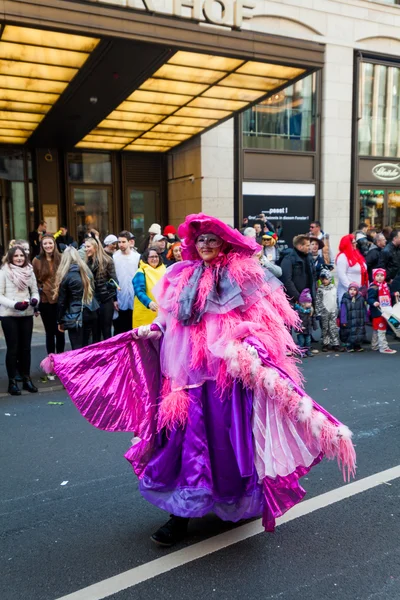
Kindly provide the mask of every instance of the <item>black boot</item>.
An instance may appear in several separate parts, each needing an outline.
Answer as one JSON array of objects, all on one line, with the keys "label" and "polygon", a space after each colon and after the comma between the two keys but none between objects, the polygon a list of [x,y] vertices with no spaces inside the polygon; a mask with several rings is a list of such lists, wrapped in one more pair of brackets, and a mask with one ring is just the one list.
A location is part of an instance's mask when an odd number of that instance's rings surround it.
[{"label": "black boot", "polygon": [[8,389],[8,393],[13,396],[19,396],[22,394],[21,393],[20,389],[19,389],[15,379],[10,379],[9,382]]},{"label": "black boot", "polygon": [[190,519],[171,515],[171,519],[161,527],[151,536],[151,540],[158,545],[165,547],[170,547],[181,541],[186,536],[189,520]]},{"label": "black boot", "polygon": [[23,377],[23,389],[31,393],[36,393],[38,392],[38,388],[34,385],[30,378],[31,377]]}]

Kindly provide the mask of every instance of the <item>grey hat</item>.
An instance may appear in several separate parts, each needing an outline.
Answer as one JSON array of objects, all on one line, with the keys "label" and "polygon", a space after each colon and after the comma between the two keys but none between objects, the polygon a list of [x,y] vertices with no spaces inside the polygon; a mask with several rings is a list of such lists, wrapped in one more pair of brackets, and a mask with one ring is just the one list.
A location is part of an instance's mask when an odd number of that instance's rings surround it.
[{"label": "grey hat", "polygon": [[154,236],[152,242],[157,242],[162,240],[166,240],[166,239],[163,235],[159,234],[158,234]]},{"label": "grey hat", "polygon": [[118,242],[118,238],[113,234],[111,234],[107,236],[106,237],[104,240],[104,246],[107,246],[111,244],[116,243]]}]

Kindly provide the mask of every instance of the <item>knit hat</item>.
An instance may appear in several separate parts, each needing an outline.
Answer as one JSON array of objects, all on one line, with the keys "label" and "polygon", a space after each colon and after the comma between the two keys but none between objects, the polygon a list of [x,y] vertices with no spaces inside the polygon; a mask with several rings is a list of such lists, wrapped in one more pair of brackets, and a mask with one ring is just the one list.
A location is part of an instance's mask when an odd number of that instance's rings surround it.
[{"label": "knit hat", "polygon": [[159,224],[153,223],[155,224],[152,224],[148,231],[148,233],[151,233],[161,235],[161,227]]},{"label": "knit hat", "polygon": [[358,283],[354,282],[353,282],[349,284],[348,289],[349,291],[350,289],[351,288],[355,288],[358,292],[360,288],[360,286]]},{"label": "knit hat", "polygon": [[118,238],[113,234],[111,234],[107,236],[106,237],[104,240],[104,246],[107,246],[111,244],[116,243],[118,242]]},{"label": "knit hat", "polygon": [[311,293],[309,288],[305,288],[301,293],[299,297],[299,302],[302,303],[312,303],[312,298]]},{"label": "knit hat", "polygon": [[176,231],[175,227],[171,225],[167,225],[164,229],[163,234],[164,236],[168,236],[169,234],[174,235],[176,235]]},{"label": "knit hat", "polygon": [[256,232],[254,228],[252,227],[248,227],[244,229],[243,234],[245,237],[256,238]]},{"label": "knit hat", "polygon": [[386,279],[386,270],[382,268],[377,268],[372,270],[372,274],[374,281],[377,274],[382,274]]},{"label": "knit hat", "polygon": [[322,269],[320,273],[320,279],[327,279],[330,281],[332,280],[332,276],[330,271],[326,269]]}]

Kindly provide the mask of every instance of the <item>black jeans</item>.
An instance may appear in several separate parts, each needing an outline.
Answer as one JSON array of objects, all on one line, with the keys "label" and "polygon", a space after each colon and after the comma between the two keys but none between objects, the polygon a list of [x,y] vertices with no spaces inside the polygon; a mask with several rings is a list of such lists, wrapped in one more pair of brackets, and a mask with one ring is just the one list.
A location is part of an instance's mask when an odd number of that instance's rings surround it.
[{"label": "black jeans", "polygon": [[98,334],[98,317],[99,319],[98,311],[90,311],[84,307],[82,323],[82,327],[77,327],[72,329],[68,329],[68,333],[72,350],[83,348],[96,341]]},{"label": "black jeans", "polygon": [[99,317],[99,323],[97,335],[96,342],[100,342],[102,336],[104,340],[108,339],[112,337],[112,327],[114,308],[114,301],[111,299],[106,302],[100,304]]},{"label": "black jeans", "polygon": [[10,316],[8,317],[2,317],[1,321],[7,347],[6,360],[6,368],[9,379],[15,379],[17,372],[17,363],[20,374],[24,377],[30,377],[31,355],[31,345],[33,326],[33,316],[18,317]]},{"label": "black jeans", "polygon": [[57,321],[57,303],[53,304],[41,302],[39,308],[46,334],[46,349],[48,354],[53,353],[59,354],[64,352],[65,346],[65,335],[58,330]]},{"label": "black jeans", "polygon": [[132,308],[127,310],[120,310],[118,318],[115,320],[114,324],[115,334],[117,335],[132,330],[133,326],[132,327],[133,312]]}]

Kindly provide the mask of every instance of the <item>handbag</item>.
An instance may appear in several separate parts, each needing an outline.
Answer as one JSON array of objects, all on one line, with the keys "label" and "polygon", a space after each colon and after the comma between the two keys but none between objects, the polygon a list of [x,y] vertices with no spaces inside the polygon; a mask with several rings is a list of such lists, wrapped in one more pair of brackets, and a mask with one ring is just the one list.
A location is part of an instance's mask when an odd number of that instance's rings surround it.
[{"label": "handbag", "polygon": [[80,313],[68,314],[68,312],[65,316],[67,323],[64,324],[64,328],[68,330],[70,329],[74,329],[81,328],[83,325],[83,314],[84,304],[82,299],[81,308]]}]

